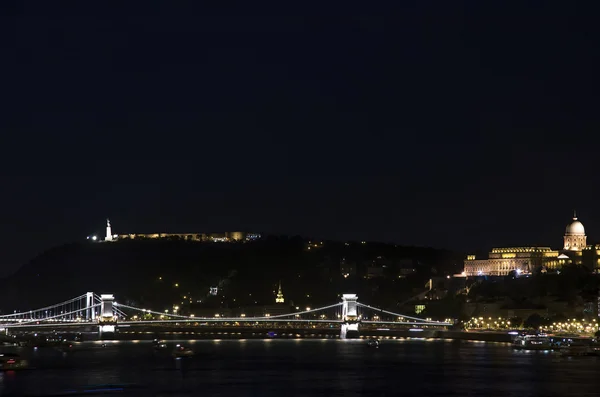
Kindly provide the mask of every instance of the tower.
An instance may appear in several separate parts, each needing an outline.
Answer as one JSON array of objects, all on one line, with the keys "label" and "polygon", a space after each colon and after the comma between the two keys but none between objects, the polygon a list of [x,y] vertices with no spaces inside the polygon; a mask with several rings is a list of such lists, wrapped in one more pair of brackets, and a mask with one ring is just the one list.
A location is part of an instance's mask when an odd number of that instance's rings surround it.
[{"label": "tower", "polygon": [[108,218],[107,220],[106,233],[105,241],[112,241],[113,239],[110,222]]},{"label": "tower", "polygon": [[94,305],[94,293],[92,292],[87,292],[86,295],[86,302],[85,307],[86,309],[84,313],[85,313],[85,319],[89,321],[90,320],[94,320],[95,318],[95,309],[91,307]]},{"label": "tower", "polygon": [[360,319],[358,316],[357,294],[342,294],[342,310],[341,319],[342,319],[340,339],[355,338],[359,336],[359,323]]},{"label": "tower", "polygon": [[563,249],[570,251],[582,251],[586,246],[586,238],[584,226],[582,224],[578,219],[575,212],[571,223],[567,225],[564,237],[564,245]]},{"label": "tower", "polygon": [[283,303],[285,302],[284,297],[282,291],[281,281],[279,281],[279,285],[278,292],[276,298],[276,303]]},{"label": "tower", "polygon": [[114,314],[113,310],[115,305],[114,298],[113,294],[104,294],[100,295],[101,303],[99,318],[99,332],[101,339],[104,333],[115,333],[117,326],[117,319]]}]

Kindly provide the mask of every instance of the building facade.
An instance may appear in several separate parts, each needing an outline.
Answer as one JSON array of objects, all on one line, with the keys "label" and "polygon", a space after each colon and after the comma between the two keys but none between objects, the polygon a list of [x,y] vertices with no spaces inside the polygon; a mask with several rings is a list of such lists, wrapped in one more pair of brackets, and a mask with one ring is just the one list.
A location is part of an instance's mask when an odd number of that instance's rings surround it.
[{"label": "building facade", "polygon": [[234,232],[225,232],[223,233],[153,233],[147,234],[137,233],[117,235],[116,237],[121,240],[126,239],[177,239],[193,241],[220,242],[246,241],[259,239],[261,235],[256,233]]},{"label": "building facade", "polygon": [[555,271],[566,264],[583,264],[583,253],[586,253],[587,262],[600,263],[596,257],[600,251],[587,246],[587,238],[582,224],[575,215],[572,221],[567,225],[563,239],[563,250],[553,250],[549,247],[527,247],[493,248],[487,258],[478,259],[475,255],[468,255],[464,263],[464,276],[506,276],[512,271],[522,274],[532,273],[537,270],[546,271]]},{"label": "building facade", "polygon": [[595,245],[588,245],[582,252],[582,259],[581,257],[582,264],[590,270],[600,274],[600,243]]},{"label": "building facade", "polygon": [[552,270],[556,269],[565,264],[569,258],[562,257],[559,251],[553,250],[549,247],[514,247],[510,248],[493,248],[487,259],[476,259],[475,255],[469,255],[465,261],[465,270],[466,276],[476,276],[480,275],[503,276],[507,275],[512,271],[519,273],[525,274],[534,272],[537,268]]}]

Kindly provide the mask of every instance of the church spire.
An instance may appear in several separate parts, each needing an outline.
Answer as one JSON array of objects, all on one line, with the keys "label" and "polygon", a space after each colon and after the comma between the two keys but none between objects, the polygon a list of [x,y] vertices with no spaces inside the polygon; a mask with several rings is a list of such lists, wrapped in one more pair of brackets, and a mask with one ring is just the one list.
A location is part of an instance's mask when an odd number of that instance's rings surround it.
[{"label": "church spire", "polygon": [[281,281],[279,281],[279,284],[278,291],[276,299],[276,303],[283,303],[285,302],[284,297],[282,291]]}]

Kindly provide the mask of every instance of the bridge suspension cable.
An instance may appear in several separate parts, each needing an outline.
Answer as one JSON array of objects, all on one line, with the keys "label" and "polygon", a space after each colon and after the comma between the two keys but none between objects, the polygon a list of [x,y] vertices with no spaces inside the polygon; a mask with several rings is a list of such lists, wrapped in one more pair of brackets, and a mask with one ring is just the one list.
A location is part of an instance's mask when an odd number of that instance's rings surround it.
[{"label": "bridge suspension cable", "polygon": [[[3,324],[4,327],[8,327],[12,328],[21,326],[25,326],[29,324],[36,323],[43,321],[47,321],[53,319],[60,318],[87,310],[91,308],[96,308],[102,306],[100,304],[96,304],[66,313],[59,314],[41,319],[35,319],[24,321],[20,321],[14,325],[14,323],[10,324]],[[79,322],[75,322],[72,324],[76,324]]]},{"label": "bridge suspension cable", "polygon": [[384,313],[398,317],[405,318],[417,321],[420,321],[428,323],[436,323],[445,324],[445,323],[437,321],[432,321],[420,318],[408,316],[401,314],[392,312],[371,306],[357,302],[357,306],[366,308]]},{"label": "bridge suspension cable", "polygon": [[[332,308],[341,306],[344,303],[336,303],[336,304],[304,311],[270,316],[246,317],[226,317],[220,318],[220,321],[231,320],[242,321],[263,320],[280,319],[286,317],[297,316],[305,314],[313,313],[319,311],[326,310]],[[195,320],[211,319],[213,318],[178,315],[166,313],[162,313],[155,311],[147,309],[142,309],[127,305],[118,303],[115,303],[116,306],[123,307],[141,312],[154,314],[168,317],[184,319]]]},{"label": "bridge suspension cable", "polygon": [[29,315],[33,313],[44,311],[51,310],[55,308],[68,305],[76,302],[85,299],[86,295],[84,294],[75,298],[59,303],[53,305],[27,311],[15,313],[4,315],[0,315],[0,319],[5,318],[24,316]]},{"label": "bridge suspension cable", "polygon": [[[88,306],[87,297],[88,299],[88,294],[83,294],[77,297],[58,303],[44,307],[5,315],[0,315],[0,320],[12,320],[25,319],[35,321],[42,321],[51,318],[56,318],[70,315],[84,311],[88,311],[101,306],[102,300],[98,294],[93,294],[93,298],[92,305]],[[127,315],[121,310],[113,306],[113,313],[127,319]],[[60,314],[56,313],[60,310]]]},{"label": "bridge suspension cable", "polygon": [[149,309],[143,309],[123,304],[115,302],[114,305],[115,306],[127,308],[132,310],[136,310],[141,312],[159,315],[184,319],[194,318],[193,317],[180,315],[166,313],[156,312],[158,311],[153,311]]},{"label": "bridge suspension cable", "polygon": [[267,319],[280,318],[290,316],[295,316],[299,315],[312,313],[314,312],[326,310],[334,307],[338,307],[342,305],[344,303],[339,303],[314,309],[291,313],[272,316],[255,317],[251,317],[249,318],[263,319]]}]

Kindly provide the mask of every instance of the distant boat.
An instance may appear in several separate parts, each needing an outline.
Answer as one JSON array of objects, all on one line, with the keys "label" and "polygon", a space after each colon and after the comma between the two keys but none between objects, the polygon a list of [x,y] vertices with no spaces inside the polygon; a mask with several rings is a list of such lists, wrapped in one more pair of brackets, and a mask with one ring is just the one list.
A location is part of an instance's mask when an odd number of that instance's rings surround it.
[{"label": "distant boat", "polygon": [[595,347],[597,342],[593,339],[581,338],[568,338],[565,342],[561,347],[560,351],[561,355],[566,356],[583,356],[596,355],[599,353]]},{"label": "distant boat", "polygon": [[367,343],[367,346],[370,347],[378,348],[380,344],[379,340],[377,339],[369,339]]},{"label": "distant boat", "polygon": [[553,350],[552,341],[546,336],[532,335],[518,336],[513,342],[513,348],[520,350]]},{"label": "distant boat", "polygon": [[160,341],[156,339],[153,341],[153,345],[154,349],[163,349],[167,347],[166,343],[164,341]]},{"label": "distant boat", "polygon": [[17,354],[11,353],[0,353],[0,370],[7,370],[24,369],[28,367],[28,361],[23,359]]},{"label": "distant boat", "polygon": [[194,351],[191,349],[182,345],[177,345],[173,353],[173,356],[177,358],[187,357],[191,357],[195,355]]}]

